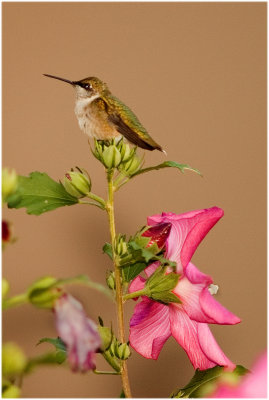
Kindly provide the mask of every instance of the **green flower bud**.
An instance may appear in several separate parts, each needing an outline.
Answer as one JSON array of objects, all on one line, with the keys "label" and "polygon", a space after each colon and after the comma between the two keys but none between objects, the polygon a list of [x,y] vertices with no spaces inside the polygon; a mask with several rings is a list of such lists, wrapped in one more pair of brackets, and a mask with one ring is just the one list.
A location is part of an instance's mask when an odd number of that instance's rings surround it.
[{"label": "green flower bud", "polygon": [[104,142],[96,140],[95,138],[94,141],[95,147],[93,151],[92,149],[92,152],[95,158],[96,158],[100,161],[103,162],[102,160],[103,146],[104,148],[103,144]]},{"label": "green flower bud", "polygon": [[98,331],[101,338],[102,343],[101,347],[101,351],[103,352],[109,349],[110,346],[112,342],[113,336],[113,335],[110,328],[98,325]]},{"label": "green flower bud", "polygon": [[107,276],[106,279],[107,284],[110,289],[115,290],[116,286],[115,281],[115,276],[114,272],[110,271]]},{"label": "green flower bud", "polygon": [[126,175],[130,176],[137,172],[141,167],[143,162],[141,158],[136,154],[134,153],[132,158],[128,161],[125,163],[121,164],[120,168],[119,168],[122,173],[123,171]]},{"label": "green flower bud", "polygon": [[117,340],[114,336],[113,338],[110,345],[109,350],[110,353],[113,357],[115,354],[115,353],[117,345]]},{"label": "green flower bud", "polygon": [[165,269],[159,266],[155,271],[147,280],[145,286],[145,292],[147,296],[156,301],[158,301],[164,304],[167,304],[171,302],[177,303],[181,303],[180,299],[171,291],[176,287],[180,276],[173,272],[166,274]]},{"label": "green flower bud", "polygon": [[4,168],[2,171],[2,191],[3,201],[5,201],[7,197],[13,193],[14,193],[17,188],[18,184],[18,177],[15,170],[13,169]]},{"label": "green flower bud", "polygon": [[63,185],[67,192],[74,197],[80,198],[84,197],[90,192],[91,188],[91,182],[88,172],[83,169],[77,168],[78,171],[74,171],[73,169],[67,173],[66,173],[63,181]]},{"label": "green flower bud", "polygon": [[118,144],[117,146],[119,149],[121,156],[121,162],[127,162],[134,154],[136,150],[135,148],[130,148],[129,144],[125,143],[124,144],[123,138]]},{"label": "green flower bud", "polygon": [[102,155],[103,162],[107,169],[115,168],[120,164],[121,160],[121,155],[118,149],[115,144],[113,144],[107,147],[105,146],[104,150],[102,154]]},{"label": "green flower bud", "polygon": [[48,276],[39,279],[33,284],[28,288],[28,298],[31,303],[37,307],[42,308],[53,308],[55,300],[59,298],[62,294],[61,290],[54,286],[58,279]]},{"label": "green flower bud", "polygon": [[8,281],[4,278],[2,280],[2,299],[4,299],[7,295],[9,291],[10,286]]},{"label": "green flower bud", "polygon": [[10,385],[6,387],[7,388],[3,390],[2,397],[5,398],[19,398],[20,396],[21,391],[19,387],[14,385]]},{"label": "green flower bud", "polygon": [[22,373],[25,368],[27,363],[27,359],[22,349],[15,343],[11,342],[6,342],[8,343],[3,344],[2,351],[2,371],[4,376],[13,376]]},{"label": "green flower bud", "polygon": [[117,255],[121,256],[127,253],[127,244],[125,240],[125,235],[124,237],[120,235],[118,236],[117,237],[115,243],[115,250]]},{"label": "green flower bud", "polygon": [[127,343],[120,343],[122,344],[118,344],[115,348],[115,354],[118,359],[123,360],[127,360],[129,357],[131,353],[129,347]]}]

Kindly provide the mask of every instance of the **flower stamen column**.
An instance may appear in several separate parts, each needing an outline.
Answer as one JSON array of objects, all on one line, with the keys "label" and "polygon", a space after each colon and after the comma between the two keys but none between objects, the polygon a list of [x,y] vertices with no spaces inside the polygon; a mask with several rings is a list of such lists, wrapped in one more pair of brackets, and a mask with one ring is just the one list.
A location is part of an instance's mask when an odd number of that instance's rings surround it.
[{"label": "flower stamen column", "polygon": [[[108,215],[110,230],[112,248],[113,260],[115,275],[116,293],[117,315],[118,323],[119,339],[121,343],[126,343],[125,336],[124,322],[123,307],[123,301],[121,279],[121,273],[119,265],[117,265],[115,254],[115,243],[116,233],[115,229],[114,206],[114,187],[113,183],[114,169],[107,171],[108,191],[108,202],[107,200],[106,208]],[[123,390],[126,398],[132,398],[131,393],[128,374],[127,368],[127,364],[125,360],[123,360],[121,374]]]}]

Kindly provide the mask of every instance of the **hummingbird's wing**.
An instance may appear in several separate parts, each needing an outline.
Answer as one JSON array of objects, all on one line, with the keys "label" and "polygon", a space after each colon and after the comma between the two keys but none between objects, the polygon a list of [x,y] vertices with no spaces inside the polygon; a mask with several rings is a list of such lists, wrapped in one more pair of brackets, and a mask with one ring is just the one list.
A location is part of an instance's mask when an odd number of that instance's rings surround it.
[{"label": "hummingbird's wing", "polygon": [[142,125],[134,113],[127,106],[114,96],[110,95],[105,98],[101,98],[107,103],[108,120],[115,125],[117,131],[121,134],[128,140],[134,144],[140,147],[148,150],[152,150],[157,149],[163,151],[162,147],[158,143],[153,140],[146,130]]}]

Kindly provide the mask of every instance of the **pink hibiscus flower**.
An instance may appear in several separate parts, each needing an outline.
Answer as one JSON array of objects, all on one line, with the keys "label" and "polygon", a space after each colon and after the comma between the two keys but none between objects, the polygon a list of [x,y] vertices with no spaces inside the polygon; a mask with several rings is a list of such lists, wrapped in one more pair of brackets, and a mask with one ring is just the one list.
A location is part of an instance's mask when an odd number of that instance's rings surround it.
[{"label": "pink hibiscus flower", "polygon": [[56,300],[54,307],[56,318],[56,326],[59,336],[67,346],[68,358],[70,364],[73,371],[79,371],[84,372],[95,368],[95,353],[102,343],[95,323],[87,317],[81,304],[75,298],[67,294],[65,294]]},{"label": "pink hibiscus flower", "polygon": [[220,383],[218,389],[210,396],[216,398],[267,398],[267,352],[265,352],[257,361],[254,365],[253,370],[241,379],[240,384],[230,383]]},{"label": "pink hibiscus flower", "polygon": [[[214,299],[210,292],[213,288],[211,277],[200,272],[190,261],[195,250],[206,234],[223,215],[223,211],[216,207],[209,209],[194,211],[180,215],[165,213],[148,218],[148,225],[167,224],[172,227],[168,230],[166,241],[166,250],[165,257],[177,263],[177,272],[180,276],[179,282],[173,291],[179,298],[182,303],[171,303],[167,305],[161,304],[143,296],[141,302],[137,304],[130,322],[130,344],[138,353],[147,358],[157,359],[162,348],[167,339],[172,335],[186,352],[195,369],[207,369],[219,365],[232,369],[236,366],[226,357],[216,342],[207,324],[211,323],[218,324],[238,324],[241,320],[230,312]],[[143,289],[146,280],[139,275],[130,285],[129,291],[133,292]],[[151,275],[159,265],[155,262],[145,270],[147,276]]]}]

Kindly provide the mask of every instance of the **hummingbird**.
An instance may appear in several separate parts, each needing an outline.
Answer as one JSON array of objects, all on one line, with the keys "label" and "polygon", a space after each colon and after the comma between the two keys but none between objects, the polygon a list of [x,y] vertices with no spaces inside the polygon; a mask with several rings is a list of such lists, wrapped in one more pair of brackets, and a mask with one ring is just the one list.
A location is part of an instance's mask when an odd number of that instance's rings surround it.
[{"label": "hummingbird", "polygon": [[75,105],[75,112],[81,130],[89,136],[101,140],[109,140],[123,136],[130,142],[144,149],[152,151],[156,149],[165,153],[161,146],[155,141],[151,137],[131,109],[111,93],[106,83],[96,77],[90,77],[77,81],[73,81],[47,74],[43,75],[47,77],[60,80],[72,85],[75,89],[76,96]]}]

